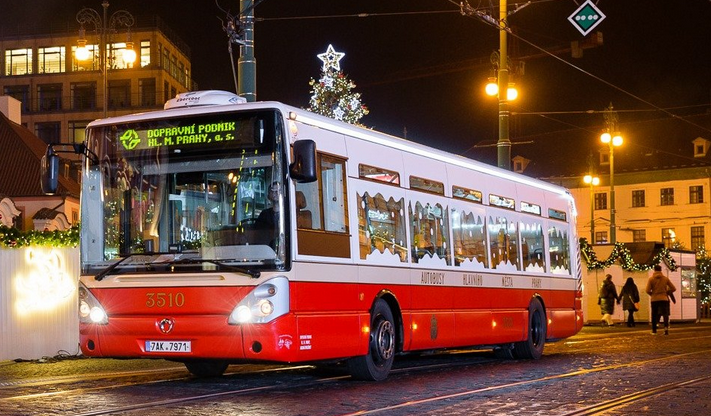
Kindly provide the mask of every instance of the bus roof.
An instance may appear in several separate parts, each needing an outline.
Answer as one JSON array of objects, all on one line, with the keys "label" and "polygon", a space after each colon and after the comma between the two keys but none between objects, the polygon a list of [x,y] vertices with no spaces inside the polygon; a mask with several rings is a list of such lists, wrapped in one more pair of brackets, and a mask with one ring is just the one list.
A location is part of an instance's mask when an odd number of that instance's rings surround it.
[{"label": "bus roof", "polygon": [[[279,110],[287,119],[397,149],[403,151],[431,158],[462,167],[552,192],[564,196],[572,201],[572,196],[566,188],[471,159],[374,130],[342,122],[276,101],[250,102],[244,102],[240,100],[232,100],[222,104],[200,105],[183,105],[163,110],[120,116],[96,120],[89,124],[88,128],[124,123],[153,120],[204,114],[214,114],[235,111],[273,109]],[[229,97],[229,93],[220,92],[222,97]]]}]

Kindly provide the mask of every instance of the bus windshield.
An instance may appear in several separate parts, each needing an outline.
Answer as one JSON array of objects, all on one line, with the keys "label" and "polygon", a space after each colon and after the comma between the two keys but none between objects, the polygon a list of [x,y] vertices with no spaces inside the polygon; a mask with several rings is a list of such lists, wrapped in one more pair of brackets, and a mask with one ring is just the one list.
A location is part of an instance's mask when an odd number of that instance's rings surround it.
[{"label": "bus windshield", "polygon": [[163,263],[186,265],[215,268],[219,264],[255,268],[285,268],[285,202],[282,139],[282,122],[278,111],[263,111],[207,114],[102,125],[90,128],[87,135],[87,148],[97,156],[86,159],[82,183],[82,269],[84,273],[101,273],[109,267],[118,274],[123,270],[148,271]]}]

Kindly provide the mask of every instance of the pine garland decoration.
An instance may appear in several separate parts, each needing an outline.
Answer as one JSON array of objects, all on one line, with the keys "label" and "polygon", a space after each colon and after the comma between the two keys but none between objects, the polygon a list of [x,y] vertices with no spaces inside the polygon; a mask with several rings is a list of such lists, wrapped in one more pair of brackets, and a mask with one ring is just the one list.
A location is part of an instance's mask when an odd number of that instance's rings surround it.
[{"label": "pine garland decoration", "polygon": [[2,225],[0,228],[0,248],[18,248],[32,246],[72,247],[78,246],[79,242],[79,225],[72,226],[69,230],[63,231],[56,230],[50,231],[39,231],[33,230],[24,232],[17,229]]},{"label": "pine garland decoration", "polygon": [[622,269],[626,271],[647,271],[652,269],[655,265],[659,264],[663,261],[671,271],[675,271],[677,266],[668,249],[664,248],[657,253],[653,258],[651,264],[641,264],[634,262],[629,250],[624,243],[616,242],[610,255],[607,259],[602,261],[598,260],[592,246],[588,243],[586,238],[580,238],[580,250],[586,261],[588,270],[609,268],[618,260],[621,265]]}]

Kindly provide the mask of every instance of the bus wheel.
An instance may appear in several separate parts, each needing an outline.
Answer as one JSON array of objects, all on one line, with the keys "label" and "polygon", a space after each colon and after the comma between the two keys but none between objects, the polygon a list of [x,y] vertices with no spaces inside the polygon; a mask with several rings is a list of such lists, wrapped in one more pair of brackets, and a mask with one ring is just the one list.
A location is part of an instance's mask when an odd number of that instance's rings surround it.
[{"label": "bus wheel", "polygon": [[356,357],[349,359],[348,363],[350,372],[353,378],[362,380],[377,381],[384,380],[388,375],[393,363],[395,354],[396,342],[394,319],[391,311],[386,302],[382,299],[377,299],[372,309],[368,353],[364,356]]},{"label": "bus wheel", "polygon": [[547,335],[547,324],[545,312],[539,299],[532,299],[529,305],[528,336],[526,340],[514,344],[514,354],[516,358],[525,359],[540,359],[542,355]]},{"label": "bus wheel", "polygon": [[226,370],[229,362],[220,360],[200,360],[198,361],[186,361],[184,363],[188,371],[192,374],[199,377],[214,377],[221,376]]}]

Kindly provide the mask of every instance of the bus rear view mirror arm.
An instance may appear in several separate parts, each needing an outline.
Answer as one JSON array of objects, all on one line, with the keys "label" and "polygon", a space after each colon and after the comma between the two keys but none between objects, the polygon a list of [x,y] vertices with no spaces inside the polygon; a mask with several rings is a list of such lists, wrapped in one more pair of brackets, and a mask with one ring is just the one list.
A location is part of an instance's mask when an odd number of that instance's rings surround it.
[{"label": "bus rear view mirror arm", "polygon": [[83,144],[49,144],[45,154],[42,158],[41,163],[41,188],[43,192],[48,195],[52,195],[56,193],[58,186],[59,166],[60,162],[58,153],[63,153],[80,154],[89,158],[93,163],[98,163],[98,157]]}]

